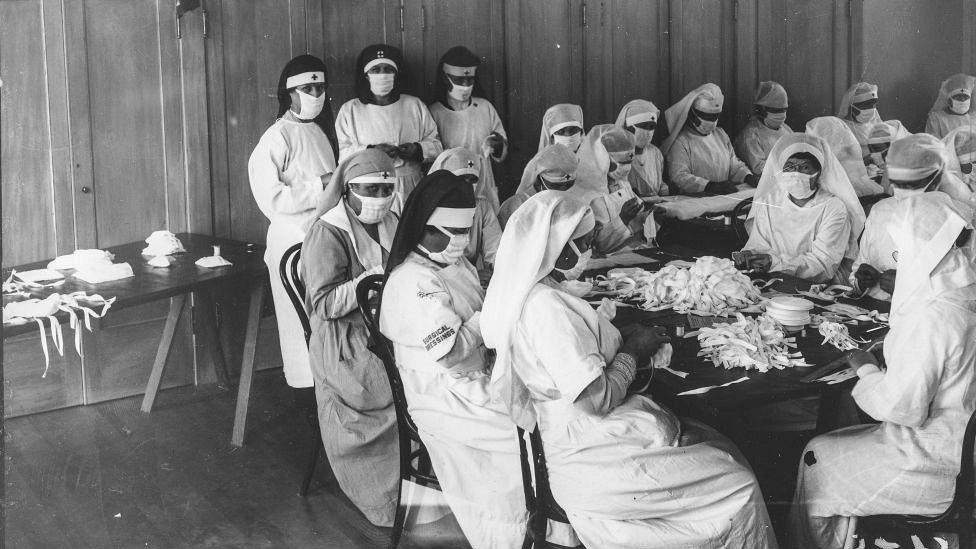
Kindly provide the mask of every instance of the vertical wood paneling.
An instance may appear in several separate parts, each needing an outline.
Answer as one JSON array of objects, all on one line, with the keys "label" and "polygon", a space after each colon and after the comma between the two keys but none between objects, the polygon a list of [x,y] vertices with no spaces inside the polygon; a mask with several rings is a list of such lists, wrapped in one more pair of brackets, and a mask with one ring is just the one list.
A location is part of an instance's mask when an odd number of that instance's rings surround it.
[{"label": "vertical wood paneling", "polygon": [[733,138],[745,124],[751,115],[755,88],[759,81],[758,74],[759,68],[758,55],[759,49],[757,44],[758,40],[757,23],[758,23],[757,0],[736,0],[733,16],[735,52],[734,50],[735,62],[734,81],[736,102],[735,107],[736,114],[734,126],[734,133],[729,134]]},{"label": "vertical wood paneling", "polygon": [[609,49],[609,59],[601,79],[612,83],[612,91],[608,98],[603,117],[607,122],[613,122],[622,106],[632,99],[648,99],[663,111],[670,105],[669,67],[667,52],[668,39],[667,30],[668,21],[666,0],[613,0],[607,18],[608,24],[604,26],[604,34],[607,38]]},{"label": "vertical wood paneling", "polygon": [[210,165],[206,65],[202,10],[196,10],[183,16],[183,37],[180,41],[180,80],[182,85],[183,154],[185,159],[186,177],[185,193],[186,209],[185,227],[188,232],[214,234],[213,207],[211,191],[211,172]]},{"label": "vertical wood paneling", "polygon": [[176,38],[177,27],[173,12],[173,6],[168,0],[155,0],[156,22],[158,29],[156,36],[159,61],[160,87],[159,92],[163,154],[165,159],[163,180],[166,190],[166,211],[165,228],[175,233],[187,231],[188,215],[187,210],[186,159],[184,153],[183,88],[181,52],[185,43],[187,53],[199,47],[200,27],[197,23],[198,13],[184,17],[187,21],[186,31],[188,36],[185,41]]},{"label": "vertical wood paneling", "polygon": [[0,2],[0,20],[5,21],[0,37],[0,73],[5,81],[0,93],[0,161],[2,165],[2,198],[4,214],[2,224],[3,266],[39,260],[52,255],[56,250],[52,162],[51,121],[49,117],[49,91],[46,79],[45,39],[42,1]]}]

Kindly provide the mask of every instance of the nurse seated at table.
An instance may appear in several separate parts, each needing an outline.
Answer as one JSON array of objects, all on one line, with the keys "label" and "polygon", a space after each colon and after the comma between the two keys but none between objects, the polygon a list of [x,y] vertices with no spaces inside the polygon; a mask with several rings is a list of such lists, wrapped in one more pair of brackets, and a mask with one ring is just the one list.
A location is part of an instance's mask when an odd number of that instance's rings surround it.
[{"label": "nurse seated at table", "polygon": [[533,195],[542,190],[567,191],[573,188],[576,182],[579,163],[577,155],[564,145],[556,143],[545,147],[528,162],[523,172],[520,184],[514,195],[504,201],[500,208],[498,216],[501,227],[504,228],[508,220],[517,209]]},{"label": "nurse seated at table", "polygon": [[759,179],[736,154],[727,133],[717,125],[724,103],[724,95],[717,85],[709,83],[701,86],[690,92],[681,100],[666,111],[665,116],[670,134],[664,141],[662,151],[667,159],[670,181],[684,194],[700,193],[719,194],[731,194],[738,190],[737,185],[744,183],[755,187]]},{"label": "nurse seated at table", "polygon": [[476,270],[463,254],[474,219],[476,200],[472,185],[447,170],[439,170],[427,175],[408,198],[387,265],[389,274],[382,297],[379,328],[391,340],[410,411],[430,455],[435,473],[450,507],[469,542],[476,548],[508,549],[521,546],[526,528],[527,512],[523,490],[516,428],[502,405],[490,401],[488,390],[491,361],[483,342],[479,326],[484,295]]},{"label": "nurse seated at table", "polygon": [[397,216],[390,211],[396,179],[393,159],[377,149],[366,149],[352,154],[339,165],[330,185],[343,188],[341,201],[321,214],[310,227],[302,247],[302,276],[307,289],[305,303],[312,329],[309,349],[323,442],[330,465],[341,488],[372,524],[379,526],[392,526],[399,486],[398,438],[391,391],[382,362],[368,348],[368,332],[358,310],[356,287],[361,279],[371,274],[381,273],[397,227]]},{"label": "nurse seated at table", "polygon": [[965,241],[973,238],[967,209],[943,193],[931,192],[898,201],[890,228],[898,254],[897,280],[891,306],[890,331],[884,341],[885,372],[872,355],[856,350],[849,360],[859,379],[851,393],[860,408],[881,423],[846,428],[817,437],[808,444],[801,458],[791,520],[791,548],[802,549],[846,547],[855,526],[855,517],[884,514],[913,514],[934,516],[944,511],[952,499],[960,463],[963,434],[976,403],[976,271]]},{"label": "nurse seated at table", "polygon": [[746,222],[749,235],[738,266],[785,273],[813,282],[826,282],[835,279],[846,282],[851,263],[857,254],[857,238],[864,226],[864,213],[844,170],[831,152],[825,141],[817,137],[799,133],[794,133],[780,139],[771,152]]},{"label": "nurse seated at table", "polygon": [[604,548],[673,547],[719,548],[732,547],[765,548],[777,546],[756,479],[735,447],[726,439],[700,424],[683,421],[644,395],[627,395],[637,365],[644,365],[667,338],[663,329],[637,325],[618,331],[605,316],[564,290],[564,281],[577,279],[587,266],[595,221],[592,210],[561,193],[544,190],[527,201],[513,216],[503,236],[480,322],[485,344],[497,352],[491,380],[492,396],[504,402],[516,423],[529,430],[538,424],[544,443],[552,492],[585,546]]}]

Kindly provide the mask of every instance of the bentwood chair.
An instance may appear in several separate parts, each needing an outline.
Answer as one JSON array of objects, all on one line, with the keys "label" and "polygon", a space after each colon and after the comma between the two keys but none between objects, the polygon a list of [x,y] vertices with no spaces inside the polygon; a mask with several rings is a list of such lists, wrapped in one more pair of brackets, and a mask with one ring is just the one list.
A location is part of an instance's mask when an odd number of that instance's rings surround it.
[{"label": "bentwood chair", "polygon": [[[300,274],[300,260],[302,243],[297,243],[286,250],[279,263],[279,275],[285,290],[294,307],[303,328],[306,345],[308,345],[311,334],[310,320],[305,307],[304,301],[306,289]],[[313,478],[323,444],[318,417],[317,405],[314,388],[293,388],[296,405],[304,415],[312,431],[312,443],[305,472],[299,491],[301,497],[307,496],[310,484]]]},{"label": "bentwood chair", "polygon": [[735,234],[739,250],[747,243],[749,235],[745,227],[745,218],[748,214],[751,208],[753,201],[752,197],[739,202],[733,209],[730,216],[732,227]]},{"label": "bentwood chair", "polygon": [[862,517],[858,520],[858,535],[862,540],[877,537],[864,532],[902,532],[906,535],[929,536],[939,533],[954,533],[958,535],[960,549],[976,549],[976,518],[974,518],[974,499],[976,499],[976,467],[974,467],[974,452],[976,445],[976,411],[970,418],[964,434],[960,472],[956,478],[954,497],[948,508],[938,516],[896,515],[882,515]]},{"label": "bentwood chair", "polygon": [[424,486],[440,490],[440,486],[431,466],[429,455],[420,437],[419,432],[409,413],[401,379],[398,372],[391,343],[378,329],[379,308],[379,300],[383,287],[383,275],[371,275],[361,280],[357,287],[356,292],[359,308],[369,333],[372,344],[371,349],[382,361],[391,387],[399,437],[400,485],[398,491],[398,501],[395,515],[390,548],[396,548],[402,535],[406,515],[407,507],[403,499],[403,482],[408,481]]},{"label": "bentwood chair", "polygon": [[550,489],[547,465],[540,432],[537,426],[529,435],[529,442],[531,446],[531,466],[529,462],[529,453],[526,443],[525,430],[517,427],[524,489],[526,501],[530,512],[529,526],[523,549],[576,549],[584,547],[580,544],[572,548],[547,541],[547,536],[549,521],[570,524],[565,512],[555,500]]}]

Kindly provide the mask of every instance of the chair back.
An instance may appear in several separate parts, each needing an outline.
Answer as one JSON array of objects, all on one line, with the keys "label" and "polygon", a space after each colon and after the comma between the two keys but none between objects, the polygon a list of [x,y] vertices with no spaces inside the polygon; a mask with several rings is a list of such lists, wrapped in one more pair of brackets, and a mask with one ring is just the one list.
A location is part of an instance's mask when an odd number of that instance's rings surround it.
[{"label": "chair back", "polygon": [[310,342],[311,331],[309,316],[305,307],[305,298],[306,288],[300,274],[301,262],[300,264],[302,243],[297,243],[286,250],[279,263],[279,275],[285,290],[296,311],[303,328],[306,345]]},{"label": "chair back", "polygon": [[[976,456],[973,455],[976,451],[976,412],[975,410],[968,422],[963,441],[962,455],[960,472],[956,480],[955,502],[958,506],[960,519],[963,521],[973,521],[976,508],[976,462]],[[975,528],[970,522],[970,528]]]},{"label": "chair back", "polygon": [[746,230],[744,217],[748,215],[753,201],[752,197],[739,202],[733,209],[730,215],[731,219],[732,227],[734,231],[740,248],[746,244],[749,236]]},{"label": "chair back", "polygon": [[538,426],[529,435],[531,450],[532,473],[534,473],[534,495],[532,487],[532,478],[529,471],[529,457],[525,442],[525,430],[517,428],[519,438],[521,458],[527,505],[530,512],[529,530],[536,547],[545,547],[549,520],[569,524],[569,520],[565,512],[554,499],[550,488],[548,470],[540,432]]}]

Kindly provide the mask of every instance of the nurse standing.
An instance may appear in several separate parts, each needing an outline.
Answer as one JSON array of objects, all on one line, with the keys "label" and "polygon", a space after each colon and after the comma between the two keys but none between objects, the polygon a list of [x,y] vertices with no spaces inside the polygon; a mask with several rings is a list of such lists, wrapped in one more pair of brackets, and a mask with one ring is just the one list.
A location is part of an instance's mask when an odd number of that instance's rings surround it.
[{"label": "nurse standing", "polygon": [[448,50],[440,60],[435,83],[436,102],[430,104],[430,112],[436,124],[444,149],[462,147],[485,159],[479,183],[479,194],[488,199],[493,213],[497,215],[499,204],[498,192],[489,158],[492,163],[500,163],[506,158],[508,151],[507,136],[498,113],[490,102],[483,98],[484,93],[476,73],[482,61],[464,46],[457,46]]},{"label": "nurse standing", "polygon": [[402,204],[422,176],[421,165],[424,161],[432,161],[442,150],[436,125],[427,108],[417,97],[402,93],[402,75],[404,63],[400,50],[389,45],[377,44],[364,48],[357,59],[355,79],[356,98],[349,100],[341,107],[336,120],[336,129],[340,161],[353,153],[369,148],[377,148],[394,160],[398,180],[395,202]]},{"label": "nurse standing", "polygon": [[[277,273],[282,255],[291,246],[302,241],[308,224],[312,222],[317,203],[336,166],[333,142],[328,136],[332,133],[332,115],[328,103],[326,83],[327,72],[325,64],[315,56],[301,55],[288,62],[280,75],[278,86],[278,119],[262,136],[249,158],[248,167],[250,186],[257,205],[270,222],[264,259],[271,273]],[[295,388],[313,387],[313,380],[301,323],[279,277],[272,275],[270,279],[275,308],[284,373],[288,385]]]}]

